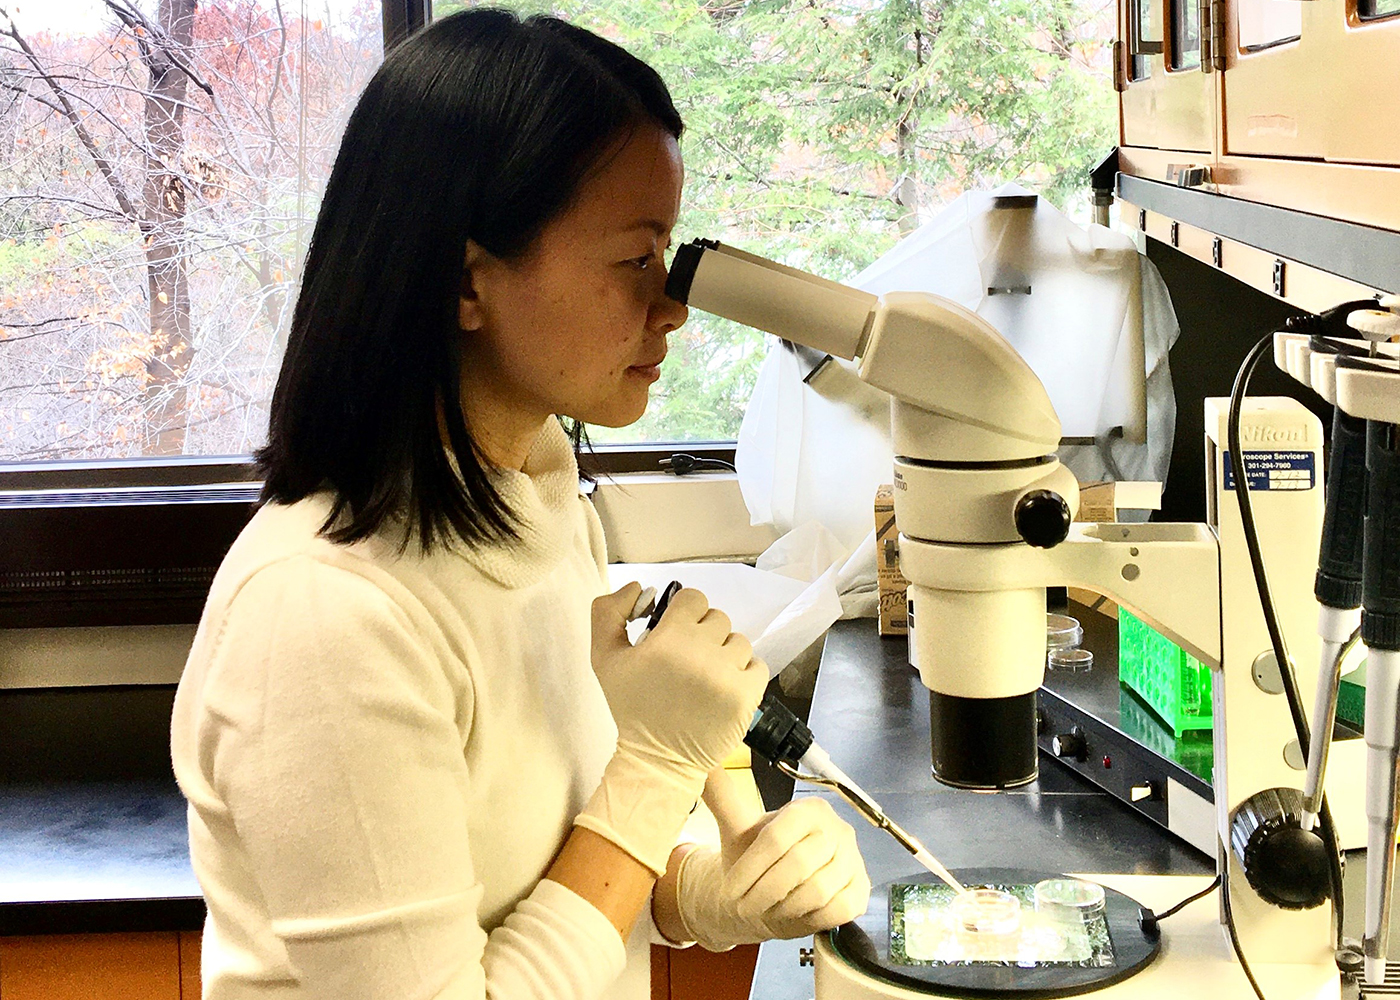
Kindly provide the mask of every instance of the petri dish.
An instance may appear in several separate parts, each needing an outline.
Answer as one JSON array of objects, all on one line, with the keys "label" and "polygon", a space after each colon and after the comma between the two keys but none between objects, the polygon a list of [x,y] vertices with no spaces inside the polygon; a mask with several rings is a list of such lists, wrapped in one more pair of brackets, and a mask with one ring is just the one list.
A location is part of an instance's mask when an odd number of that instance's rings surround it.
[{"label": "petri dish", "polygon": [[1093,882],[1070,878],[1044,879],[1035,885],[1034,894],[1036,913],[1049,919],[1074,924],[1081,924],[1105,914],[1105,895],[1103,887]]},{"label": "petri dish", "polygon": [[1048,651],[1047,658],[1047,669],[1064,672],[1087,672],[1092,668],[1094,656],[1090,650],[1079,648],[1053,648]]},{"label": "petri dish", "polygon": [[959,933],[980,936],[1001,936],[1015,933],[1020,929],[1021,915],[1021,902],[1012,893],[992,888],[979,888],[970,890],[954,899],[950,910]]},{"label": "petri dish", "polygon": [[1083,630],[1079,621],[1070,616],[1056,614],[1047,614],[1047,647],[1050,649],[1078,647],[1083,639]]}]

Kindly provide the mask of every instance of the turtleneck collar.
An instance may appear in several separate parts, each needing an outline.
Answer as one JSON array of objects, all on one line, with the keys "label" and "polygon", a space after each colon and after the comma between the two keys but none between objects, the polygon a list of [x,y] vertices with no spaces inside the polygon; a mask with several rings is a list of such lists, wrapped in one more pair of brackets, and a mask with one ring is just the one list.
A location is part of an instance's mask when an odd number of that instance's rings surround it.
[{"label": "turtleneck collar", "polygon": [[512,540],[462,547],[462,554],[476,569],[510,590],[528,586],[543,578],[567,552],[575,537],[579,514],[579,475],[571,441],[556,418],[548,419],[520,471],[500,470],[491,473],[491,482],[515,518],[518,537]]}]

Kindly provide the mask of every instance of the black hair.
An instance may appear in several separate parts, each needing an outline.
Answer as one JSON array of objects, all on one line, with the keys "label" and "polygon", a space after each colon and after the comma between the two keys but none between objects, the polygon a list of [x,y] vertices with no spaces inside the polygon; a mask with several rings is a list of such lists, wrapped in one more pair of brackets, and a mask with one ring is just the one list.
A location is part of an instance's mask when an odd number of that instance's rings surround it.
[{"label": "black hair", "polygon": [[264,480],[262,502],[293,503],[324,489],[333,493],[332,512],[320,530],[334,541],[346,543],[368,537],[389,519],[403,518],[403,545],[414,535],[426,552],[439,542],[491,543],[517,535],[515,517],[490,481],[491,466],[473,442],[460,401],[461,341],[457,315],[468,239],[501,259],[520,259],[549,222],[568,207],[589,170],[632,129],[653,122],[678,139],[684,127],[661,77],[638,57],[586,30],[549,16],[518,17],[505,9],[479,8],[445,17],[394,48],[369,82],[349,120],[320,208],[270,413],[269,440],[255,457]]}]

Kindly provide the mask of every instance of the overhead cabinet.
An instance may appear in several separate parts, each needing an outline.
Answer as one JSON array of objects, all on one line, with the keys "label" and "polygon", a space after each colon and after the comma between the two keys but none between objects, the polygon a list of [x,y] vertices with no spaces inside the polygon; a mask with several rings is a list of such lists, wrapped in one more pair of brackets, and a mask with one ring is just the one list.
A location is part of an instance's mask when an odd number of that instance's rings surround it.
[{"label": "overhead cabinet", "polygon": [[1400,231],[1400,0],[1119,0],[1114,84],[1120,93],[1122,172],[1326,217]]}]

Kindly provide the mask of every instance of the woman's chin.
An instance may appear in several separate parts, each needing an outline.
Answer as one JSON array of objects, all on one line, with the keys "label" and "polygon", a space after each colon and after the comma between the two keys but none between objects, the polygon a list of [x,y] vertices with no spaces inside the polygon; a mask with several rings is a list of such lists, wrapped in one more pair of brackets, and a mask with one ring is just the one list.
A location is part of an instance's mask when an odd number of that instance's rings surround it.
[{"label": "woman's chin", "polygon": [[568,414],[573,418],[589,425],[613,428],[622,428],[637,422],[645,414],[649,400],[648,394],[643,394],[641,400],[616,400],[605,406],[591,407],[586,413]]}]

